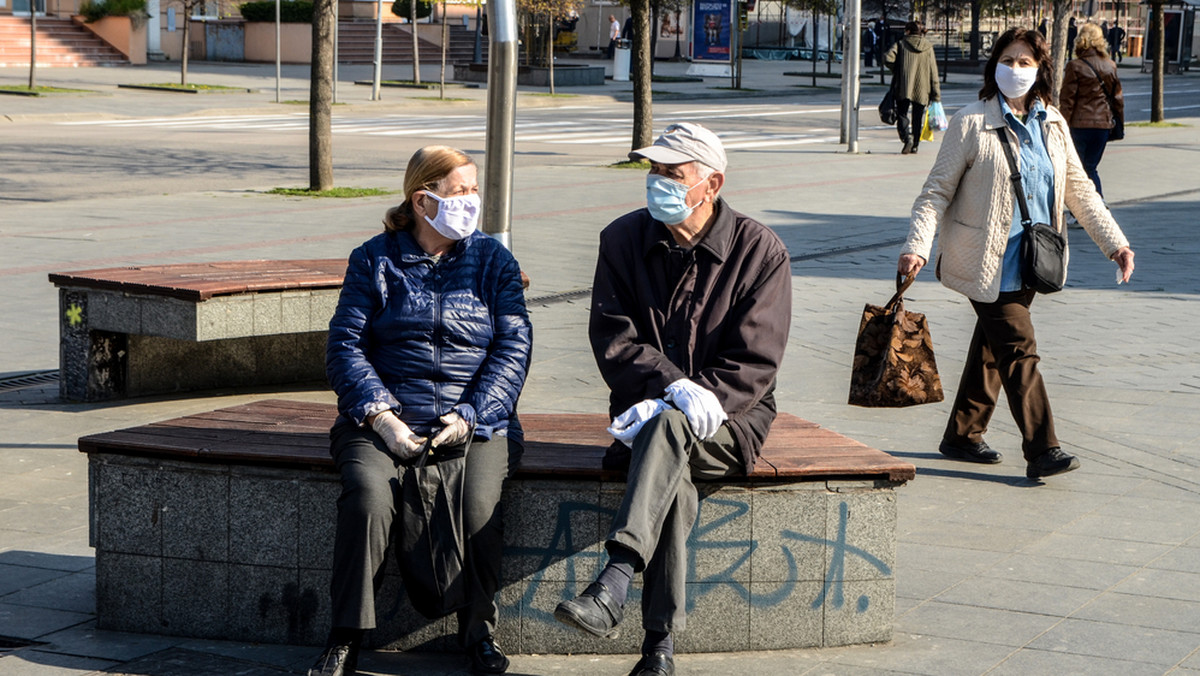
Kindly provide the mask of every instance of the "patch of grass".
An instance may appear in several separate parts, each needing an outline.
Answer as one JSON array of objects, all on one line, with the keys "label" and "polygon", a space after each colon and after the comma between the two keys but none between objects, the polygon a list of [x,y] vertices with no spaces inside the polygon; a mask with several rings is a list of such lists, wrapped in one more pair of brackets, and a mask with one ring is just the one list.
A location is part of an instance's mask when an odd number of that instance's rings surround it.
[{"label": "patch of grass", "polygon": [[1140,127],[1159,128],[1182,127],[1187,127],[1191,125],[1174,122],[1151,122],[1147,121],[1145,122],[1136,122],[1126,123],[1125,127]]},{"label": "patch of grass", "polygon": [[275,188],[266,192],[266,194],[289,196],[312,197],[345,198],[370,197],[395,194],[400,191],[372,188],[361,188],[340,187],[322,191],[315,191],[305,188]]},{"label": "patch of grass", "polygon": [[147,84],[118,84],[118,87],[123,88],[146,89],[177,92],[198,93],[244,93],[250,90],[240,87],[234,87],[218,85],[196,84],[182,85],[178,83],[149,83]]},{"label": "patch of grass", "polygon": [[556,98],[573,98],[578,96],[577,94],[565,93],[556,93],[552,94],[548,92],[534,92],[529,95],[534,96]]},{"label": "patch of grass", "polygon": [[710,89],[725,90],[729,91],[746,92],[755,92],[762,91],[758,89],[742,87],[743,88],[736,88],[728,86],[717,86],[715,87],[710,87]]},{"label": "patch of grass", "polygon": [[652,166],[648,160],[627,160],[607,165],[609,168],[624,169],[630,169],[647,170]]},{"label": "patch of grass", "polygon": [[447,97],[443,98],[435,96],[418,96],[416,97],[408,97],[412,99],[434,101],[445,101],[449,102],[466,101],[470,101],[473,99],[464,98]]},{"label": "patch of grass", "polygon": [[[282,105],[303,105],[307,106],[310,102],[307,100],[286,100],[278,102]],[[342,102],[338,102],[331,104],[337,106],[347,105],[346,103]]]},{"label": "patch of grass", "polygon": [[0,85],[0,92],[12,93],[32,96],[36,96],[46,93],[96,93],[92,90],[77,89],[56,87],[50,86],[37,86],[32,90],[24,85]]},{"label": "patch of grass", "polygon": [[702,78],[694,76],[680,76],[652,75],[652,82],[659,83],[678,83],[703,82]]}]

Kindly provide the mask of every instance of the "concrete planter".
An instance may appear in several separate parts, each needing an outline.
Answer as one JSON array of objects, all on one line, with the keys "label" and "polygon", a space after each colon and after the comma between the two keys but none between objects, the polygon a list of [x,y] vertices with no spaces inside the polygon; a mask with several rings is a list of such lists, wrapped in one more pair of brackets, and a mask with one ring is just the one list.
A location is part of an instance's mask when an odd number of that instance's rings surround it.
[{"label": "concrete planter", "polygon": [[134,65],[145,65],[147,61],[146,48],[147,42],[145,21],[134,22],[133,18],[126,16],[110,16],[104,17],[94,22],[88,23],[82,15],[73,15],[73,20],[119,51]]}]

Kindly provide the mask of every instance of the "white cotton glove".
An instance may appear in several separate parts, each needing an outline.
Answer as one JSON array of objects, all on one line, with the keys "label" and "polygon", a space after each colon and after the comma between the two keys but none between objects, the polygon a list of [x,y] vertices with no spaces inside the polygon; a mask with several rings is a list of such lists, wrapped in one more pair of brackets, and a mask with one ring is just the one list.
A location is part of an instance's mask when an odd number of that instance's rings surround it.
[{"label": "white cotton glove", "polygon": [[634,405],[615,418],[607,429],[612,436],[627,446],[632,447],[632,442],[644,424],[670,407],[661,399],[648,399]]},{"label": "white cotton glove", "polygon": [[430,444],[431,448],[436,448],[440,446],[455,446],[466,442],[471,432],[471,426],[459,413],[452,411],[438,419],[446,426],[436,434]]},{"label": "white cotton glove", "polygon": [[684,413],[693,432],[701,439],[711,439],[723,422],[728,418],[715,394],[710,390],[689,379],[679,379],[666,388],[666,400],[671,402]]},{"label": "white cotton glove", "polygon": [[419,454],[422,446],[427,439],[416,435],[391,409],[376,415],[371,424],[372,429],[382,438],[389,450],[403,460],[410,460]]}]

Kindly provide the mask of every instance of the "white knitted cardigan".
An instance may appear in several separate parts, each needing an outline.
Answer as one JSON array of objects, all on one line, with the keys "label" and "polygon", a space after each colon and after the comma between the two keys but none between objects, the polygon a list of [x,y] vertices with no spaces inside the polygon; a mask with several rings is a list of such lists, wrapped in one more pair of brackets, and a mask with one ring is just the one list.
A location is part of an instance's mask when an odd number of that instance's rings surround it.
[{"label": "white knitted cardigan", "polygon": [[[912,210],[909,235],[901,253],[914,253],[929,261],[934,238],[940,227],[936,272],[943,285],[979,302],[994,302],[998,297],[1001,281],[1001,266],[1015,207],[1015,197],[1006,156],[994,129],[1005,128],[1016,149],[1018,138],[1004,122],[998,97],[969,104],[954,115],[944,136],[936,161]],[[1064,204],[1108,258],[1129,244],[1084,171],[1068,132],[1067,123],[1056,108],[1048,106],[1043,134],[1053,168],[1054,184],[1053,226],[1061,232],[1065,229]]]}]

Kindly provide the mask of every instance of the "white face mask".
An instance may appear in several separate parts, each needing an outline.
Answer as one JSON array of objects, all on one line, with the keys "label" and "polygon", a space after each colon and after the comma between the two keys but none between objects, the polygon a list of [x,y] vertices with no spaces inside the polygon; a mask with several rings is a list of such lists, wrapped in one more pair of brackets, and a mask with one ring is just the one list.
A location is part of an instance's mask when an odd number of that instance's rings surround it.
[{"label": "white face mask", "polygon": [[1012,99],[1019,99],[1024,97],[1031,89],[1036,82],[1038,73],[1038,67],[1025,67],[1013,68],[1004,64],[997,63],[995,74],[996,84],[1005,97]]},{"label": "white face mask", "polygon": [[431,192],[424,193],[439,203],[438,212],[434,218],[424,217],[427,222],[441,235],[452,240],[462,240],[475,231],[479,214],[481,202],[479,195],[472,194],[443,198],[436,195]]}]

